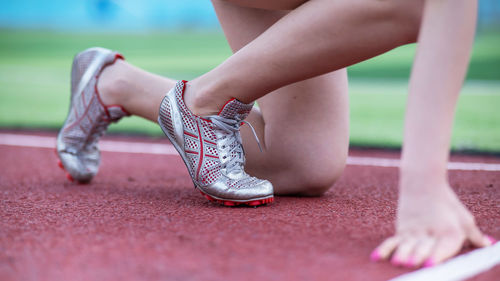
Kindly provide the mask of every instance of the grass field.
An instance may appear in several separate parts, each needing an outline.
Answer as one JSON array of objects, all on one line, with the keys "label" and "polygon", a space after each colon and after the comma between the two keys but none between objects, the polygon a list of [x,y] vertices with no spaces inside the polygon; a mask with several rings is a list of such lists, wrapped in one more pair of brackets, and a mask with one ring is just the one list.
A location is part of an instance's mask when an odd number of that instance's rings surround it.
[{"label": "grass field", "polygon": [[[174,78],[190,79],[212,68],[230,55],[230,51],[221,33],[203,33],[101,34],[12,31],[0,31],[0,127],[13,128],[35,128],[58,129],[65,118],[68,103],[69,69],[73,55],[79,51],[90,46],[100,46],[120,50],[130,62],[149,71]],[[399,48],[379,57],[349,68],[350,78],[351,130],[351,143],[356,145],[397,147],[401,145],[404,110],[408,77],[415,49],[414,44]],[[459,101],[453,139],[453,149],[500,151],[500,63],[500,36],[490,33],[477,38],[468,78]],[[133,117],[112,126],[111,131],[138,133],[160,136],[161,132],[155,124]]]}]

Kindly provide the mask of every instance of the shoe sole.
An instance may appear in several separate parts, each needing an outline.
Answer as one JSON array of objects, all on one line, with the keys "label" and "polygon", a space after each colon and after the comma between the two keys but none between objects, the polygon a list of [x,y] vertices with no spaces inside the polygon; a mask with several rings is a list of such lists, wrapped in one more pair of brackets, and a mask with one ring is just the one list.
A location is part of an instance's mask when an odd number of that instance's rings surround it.
[{"label": "shoe sole", "polygon": [[[253,207],[256,206],[268,204],[274,202],[274,197],[250,201],[241,201],[243,202],[235,201],[231,201],[218,198],[209,195],[205,193],[198,188],[197,188],[202,195],[209,200],[209,201],[218,203],[225,206],[238,206],[245,205]],[[75,181],[71,175],[67,172],[62,163],[58,158],[57,165],[57,166],[65,172],[66,177],[70,182],[74,183]]]},{"label": "shoe sole", "polygon": [[[253,199],[247,200],[232,200],[220,198],[209,194],[205,192],[193,181],[194,187],[200,191],[200,193],[210,201],[218,203],[225,206],[238,206],[243,205],[250,206],[255,207],[253,206],[265,205],[274,201],[274,197],[273,195],[262,198]],[[158,118],[158,123],[165,135],[169,140],[177,151],[181,157],[186,167],[189,171],[188,163],[183,151],[178,146],[176,142],[171,139],[167,132],[168,132],[166,128],[161,124],[161,120]]]},{"label": "shoe sole", "polygon": [[[252,206],[256,206],[268,204],[274,202],[274,197],[272,197],[264,199],[249,201],[240,202],[236,201],[230,201],[221,199],[214,197],[211,196],[198,189],[202,195],[210,201],[218,203],[225,206],[239,206],[243,205]],[[57,164],[59,168],[60,168],[65,172],[66,176],[67,179],[71,182],[75,182],[75,181],[71,175],[66,171],[61,161],[59,160],[58,160]]]},{"label": "shoe sole", "polygon": [[243,205],[252,206],[258,206],[263,205],[274,202],[274,197],[272,197],[264,199],[249,201],[241,201],[243,202],[237,201],[232,201],[220,199],[211,196],[198,189],[202,195],[208,199],[210,201],[218,203],[225,206],[239,206]]}]

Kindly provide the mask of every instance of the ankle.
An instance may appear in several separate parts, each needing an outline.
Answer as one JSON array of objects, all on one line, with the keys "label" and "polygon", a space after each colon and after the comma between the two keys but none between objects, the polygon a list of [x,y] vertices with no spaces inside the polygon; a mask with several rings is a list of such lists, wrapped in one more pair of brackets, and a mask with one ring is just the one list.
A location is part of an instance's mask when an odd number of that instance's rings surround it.
[{"label": "ankle", "polygon": [[217,115],[220,110],[226,101],[225,99],[220,97],[217,90],[215,90],[215,87],[209,86],[201,86],[194,82],[189,82],[186,86],[184,94],[184,101],[187,107],[191,112],[197,116],[204,116]]},{"label": "ankle", "polygon": [[124,78],[124,74],[122,70],[124,61],[118,60],[113,64],[108,66],[103,69],[98,78],[97,85],[97,89],[102,102],[106,105],[123,105],[121,100],[129,87],[128,81]]}]

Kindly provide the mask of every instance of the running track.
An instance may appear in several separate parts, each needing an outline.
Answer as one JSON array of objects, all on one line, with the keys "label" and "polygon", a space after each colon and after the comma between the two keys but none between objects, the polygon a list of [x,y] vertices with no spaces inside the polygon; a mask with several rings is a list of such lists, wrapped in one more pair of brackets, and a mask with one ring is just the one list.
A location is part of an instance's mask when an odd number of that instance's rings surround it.
[{"label": "running track", "polygon": [[[109,145],[110,150],[127,144],[134,153],[104,152],[100,173],[90,185],[72,184],[65,179],[64,174],[56,165],[56,157],[52,148],[54,133],[37,133],[34,145],[27,145],[26,137],[29,133],[14,133],[19,136],[13,144],[7,141],[13,132],[0,132],[0,280],[240,280],[386,280],[400,276],[409,280],[428,280],[405,274],[412,270],[396,268],[387,263],[373,263],[368,260],[369,253],[382,239],[393,232],[397,192],[396,152],[368,150],[354,150],[342,178],[324,197],[316,198],[278,197],[273,205],[256,208],[227,208],[211,203],[194,190],[180,158],[167,152],[166,141],[141,138],[108,137],[103,148]],[[482,230],[496,238],[500,238],[500,169],[500,158],[489,156],[460,156],[451,157],[455,166],[450,166],[450,180],[459,196],[475,215]],[[485,250],[464,249],[466,266],[457,259],[441,269],[446,277],[462,268],[473,268],[475,264],[495,263],[500,254],[498,244]],[[482,271],[471,280],[498,280],[500,265]]]}]

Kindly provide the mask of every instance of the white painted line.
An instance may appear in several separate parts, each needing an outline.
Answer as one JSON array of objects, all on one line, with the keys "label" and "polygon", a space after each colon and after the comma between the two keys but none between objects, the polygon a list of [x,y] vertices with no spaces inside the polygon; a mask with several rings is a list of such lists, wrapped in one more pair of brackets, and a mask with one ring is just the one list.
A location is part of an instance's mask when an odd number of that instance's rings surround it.
[{"label": "white painted line", "polygon": [[500,243],[497,243],[491,246],[475,250],[466,254],[454,258],[442,264],[432,267],[418,270],[410,273],[404,274],[390,280],[391,281],[426,281],[430,280],[451,281],[465,280],[466,279],[487,271],[500,263]]},{"label": "white painted line", "polygon": [[[347,165],[373,166],[380,167],[399,167],[400,163],[399,159],[378,158],[372,157],[360,157],[350,156],[347,160]],[[458,162],[449,162],[448,165],[448,170],[455,170],[478,171],[500,171],[500,164],[486,163],[459,162]]]},{"label": "white painted line", "polygon": [[347,160],[347,164],[350,165],[370,166],[385,167],[399,167],[400,163],[400,160],[398,159],[377,158],[373,157],[359,157],[350,156]]},{"label": "white painted line", "polygon": [[31,136],[27,135],[7,134],[0,134],[0,144],[3,145],[17,146],[26,147],[52,148],[56,147],[55,146],[56,139],[52,137]]},{"label": "white painted line", "polygon": [[[103,140],[99,142],[100,151],[113,152],[136,153],[164,155],[178,155],[174,147],[169,144],[164,144],[140,142],[112,141]],[[55,148],[56,138],[50,137],[28,135],[16,134],[0,134],[0,145],[16,146],[23,147],[48,148]],[[395,159],[368,157],[362,157],[350,156],[347,160],[347,165],[386,167],[399,167],[400,161]],[[449,170],[482,171],[500,171],[500,164],[484,163],[451,162],[447,165]]]},{"label": "white painted line", "polygon": [[[171,155],[179,155],[172,145],[153,143],[137,142],[111,141],[103,140],[99,142],[99,147],[101,151],[112,152],[139,153],[148,154]],[[0,134],[0,145],[41,148],[50,148],[54,149],[56,146],[56,138],[54,137],[35,136],[29,135],[7,134]]]},{"label": "white painted line", "polygon": [[169,155],[178,155],[176,150],[172,145],[153,143],[138,143],[118,141],[103,141],[105,140],[99,142],[99,146],[102,151],[113,152],[138,153],[150,154]]}]

